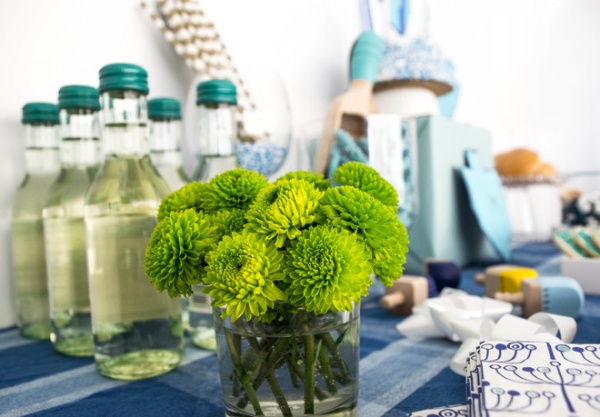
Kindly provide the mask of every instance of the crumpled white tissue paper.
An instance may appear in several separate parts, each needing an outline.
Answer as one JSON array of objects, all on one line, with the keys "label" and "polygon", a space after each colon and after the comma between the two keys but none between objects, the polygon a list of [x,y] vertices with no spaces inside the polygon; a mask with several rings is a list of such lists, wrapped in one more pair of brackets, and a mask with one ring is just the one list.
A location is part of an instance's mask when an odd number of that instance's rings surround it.
[{"label": "crumpled white tissue paper", "polygon": [[413,314],[401,322],[396,326],[399,332],[408,337],[428,338],[445,337],[455,342],[463,342],[451,361],[450,368],[460,375],[466,376],[466,359],[481,341],[505,340],[516,341],[527,341],[572,342],[576,332],[576,321],[570,317],[547,313],[537,313],[526,319],[510,314],[513,308],[512,304],[490,298],[471,295],[461,290],[445,288],[438,297],[429,299],[413,309]]}]

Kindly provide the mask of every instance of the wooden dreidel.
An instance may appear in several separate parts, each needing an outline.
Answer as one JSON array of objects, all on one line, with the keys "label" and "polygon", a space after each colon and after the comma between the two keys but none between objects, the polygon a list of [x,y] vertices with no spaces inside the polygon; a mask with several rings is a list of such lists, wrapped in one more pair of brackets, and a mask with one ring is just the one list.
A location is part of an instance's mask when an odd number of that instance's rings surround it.
[{"label": "wooden dreidel", "polygon": [[359,36],[352,49],[350,63],[351,84],[346,92],[334,99],[328,109],[324,123],[322,134],[316,152],[313,170],[318,173],[326,174],[329,162],[331,146],[334,140],[334,132],[341,128],[348,131],[355,139],[367,133],[359,130],[364,130],[366,115],[379,112],[374,102],[372,90],[373,83],[379,69],[384,50],[384,42],[376,33],[366,31]]},{"label": "wooden dreidel", "polygon": [[524,279],[537,278],[538,274],[535,269],[507,264],[501,264],[486,268],[484,272],[475,276],[475,282],[481,285],[484,285],[486,297],[493,298],[497,292],[506,293],[513,293],[521,291],[521,283]]},{"label": "wooden dreidel", "polygon": [[387,287],[385,293],[380,300],[380,306],[385,310],[391,313],[404,316],[410,315],[414,306],[418,305],[428,298],[429,290],[429,284],[427,278],[420,276],[403,275],[400,279],[396,280],[391,287]]},{"label": "wooden dreidel", "polygon": [[461,276],[461,270],[459,266],[453,262],[448,260],[432,259],[427,259],[424,263],[425,274],[431,277],[435,283],[437,291],[441,291],[444,287],[457,288],[459,287]]},{"label": "wooden dreidel", "polygon": [[494,297],[495,299],[521,305],[523,317],[528,317],[538,312],[545,312],[567,316],[575,318],[579,316],[584,305],[584,295],[580,286],[577,281],[571,278],[559,276],[547,276],[534,279],[526,279],[521,282],[521,291],[513,293],[503,292],[497,292]]}]

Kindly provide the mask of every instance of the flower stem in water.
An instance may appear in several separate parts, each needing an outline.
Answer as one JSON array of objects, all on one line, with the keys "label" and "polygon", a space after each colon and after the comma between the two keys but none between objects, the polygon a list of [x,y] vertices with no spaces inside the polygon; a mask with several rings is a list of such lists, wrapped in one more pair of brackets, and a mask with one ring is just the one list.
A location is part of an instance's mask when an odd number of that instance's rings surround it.
[{"label": "flower stem in water", "polygon": [[[337,394],[337,389],[335,383],[334,377],[332,373],[329,358],[327,354],[326,349],[322,348],[323,349],[318,349],[318,353],[319,359],[321,366],[321,373],[324,378],[326,382],[329,393],[333,395]],[[321,344],[322,338],[319,339],[319,345]]]},{"label": "flower stem in water", "polygon": [[348,367],[341,356],[338,348],[338,344],[333,339],[331,335],[327,333],[321,333],[321,339],[331,354],[331,359],[334,365],[340,370],[341,374],[338,379],[341,384],[344,385],[348,384],[350,382],[349,371]]},{"label": "flower stem in water", "polygon": [[[250,380],[244,373],[244,369],[241,362],[240,352],[236,349],[238,347],[234,340],[234,335],[225,330],[226,343],[227,343],[230,353],[233,365],[246,392],[246,398],[248,398],[252,405],[257,416],[263,415],[256,393]],[[234,380],[239,379],[234,376]]]},{"label": "flower stem in water", "polygon": [[314,335],[307,335],[305,338],[305,379],[304,402],[305,407],[304,414],[314,414],[314,403],[315,381],[315,371],[316,363],[315,358],[314,339]]}]

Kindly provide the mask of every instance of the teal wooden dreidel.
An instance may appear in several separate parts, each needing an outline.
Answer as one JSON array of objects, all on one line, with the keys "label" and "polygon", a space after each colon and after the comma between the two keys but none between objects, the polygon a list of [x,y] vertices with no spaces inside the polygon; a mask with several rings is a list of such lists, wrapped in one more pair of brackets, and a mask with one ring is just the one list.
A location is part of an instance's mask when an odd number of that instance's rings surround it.
[{"label": "teal wooden dreidel", "polygon": [[538,312],[543,312],[557,314],[576,318],[580,315],[584,305],[584,294],[582,289],[576,280],[568,277],[558,276],[547,276],[534,279],[529,279],[521,281],[521,291],[515,293],[501,292],[497,292],[494,298],[499,300],[521,305],[522,309],[522,316],[528,317]]}]

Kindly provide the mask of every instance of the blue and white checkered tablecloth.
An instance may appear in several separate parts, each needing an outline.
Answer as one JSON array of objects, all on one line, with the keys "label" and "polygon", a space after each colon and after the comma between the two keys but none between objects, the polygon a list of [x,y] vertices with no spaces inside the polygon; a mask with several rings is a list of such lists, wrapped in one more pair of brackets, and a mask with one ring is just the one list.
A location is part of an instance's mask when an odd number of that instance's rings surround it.
[{"label": "blue and white checkered tablecloth", "polygon": [[[49,341],[37,342],[22,339],[15,328],[0,331],[0,415],[7,416],[33,415],[38,416],[200,416],[223,416],[217,359],[215,353],[187,346],[184,362],[176,370],[156,378],[133,382],[111,380],[98,374],[92,359],[73,358],[58,355]],[[427,408],[461,403],[465,402],[464,378],[454,374],[447,366],[458,345],[446,340],[412,340],[401,337],[395,326],[402,318],[390,315],[379,308],[377,296],[366,300],[361,307],[360,386],[358,417],[392,417]],[[556,271],[556,249],[550,243],[537,243],[517,248],[513,253],[513,263],[536,267],[540,270]],[[578,332],[574,343],[600,343],[600,297],[587,297],[583,315],[577,320]],[[473,294],[481,295],[484,289],[473,284],[473,277],[482,267],[474,267],[463,270],[461,287]]]}]

